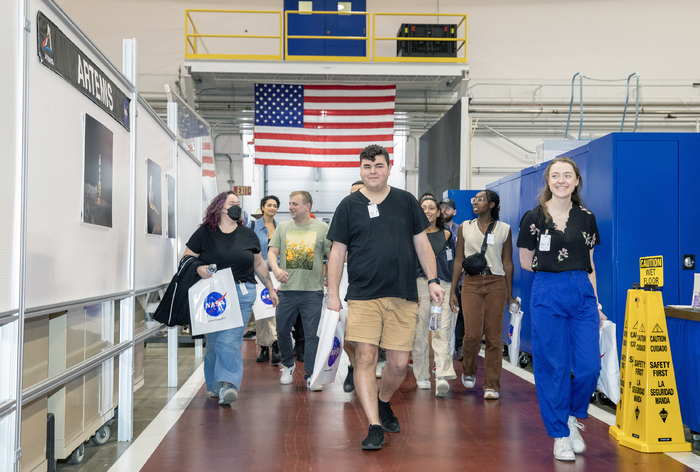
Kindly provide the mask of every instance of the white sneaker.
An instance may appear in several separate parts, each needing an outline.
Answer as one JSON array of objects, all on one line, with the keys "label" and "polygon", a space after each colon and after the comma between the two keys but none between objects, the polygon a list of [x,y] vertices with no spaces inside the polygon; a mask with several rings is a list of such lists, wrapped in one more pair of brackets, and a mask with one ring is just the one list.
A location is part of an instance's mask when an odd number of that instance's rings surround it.
[{"label": "white sneaker", "polygon": [[382,377],[382,373],[388,361],[384,360],[379,360],[376,365],[375,374],[376,378],[380,378]]},{"label": "white sneaker", "polygon": [[307,388],[311,391],[322,391],[323,389],[323,385],[317,385],[311,386],[311,379],[307,379]]},{"label": "white sneaker", "polygon": [[575,455],[568,437],[561,438],[555,438],[553,452],[556,459],[562,461],[575,461]]},{"label": "white sneaker", "polygon": [[417,388],[420,389],[428,389],[428,391],[431,387],[431,385],[430,380],[418,380],[416,382],[417,384]]},{"label": "white sneaker", "polygon": [[436,393],[435,393],[437,397],[444,397],[446,394],[450,389],[449,384],[445,378],[440,376],[437,380],[436,385]]},{"label": "white sneaker", "polygon": [[574,453],[582,453],[586,451],[586,446],[584,441],[579,431],[579,430],[585,430],[585,426],[581,423],[577,421],[577,418],[573,416],[568,416],[568,425],[570,433],[569,439]]},{"label": "white sneaker", "polygon": [[484,393],[484,399],[489,400],[496,400],[500,398],[499,392],[498,392],[492,389],[486,389]]},{"label": "white sneaker", "polygon": [[465,388],[473,388],[475,384],[475,376],[467,376],[463,374],[462,375],[462,382]]},{"label": "white sneaker", "polygon": [[288,367],[282,366],[280,370],[282,373],[280,381],[281,384],[286,385],[291,384],[292,382],[292,375],[295,369],[295,365],[294,365],[290,367]]}]

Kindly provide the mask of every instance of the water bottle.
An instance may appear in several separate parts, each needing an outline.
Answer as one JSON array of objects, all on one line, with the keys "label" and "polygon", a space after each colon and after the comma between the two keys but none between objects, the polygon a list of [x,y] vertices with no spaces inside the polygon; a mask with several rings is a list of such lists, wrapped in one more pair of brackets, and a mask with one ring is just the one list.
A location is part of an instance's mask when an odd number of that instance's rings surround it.
[{"label": "water bottle", "polygon": [[212,274],[214,274],[217,270],[217,265],[213,263],[207,267],[207,273]]},{"label": "water bottle", "polygon": [[441,319],[442,317],[442,305],[435,301],[431,299],[431,303],[430,312],[431,313],[430,320],[429,329],[432,331],[440,331],[442,327]]},{"label": "water bottle", "polygon": [[509,312],[513,315],[517,314],[519,312],[520,308],[519,304],[521,301],[520,297],[516,297],[516,301],[517,299],[518,303],[511,303],[509,307]]}]

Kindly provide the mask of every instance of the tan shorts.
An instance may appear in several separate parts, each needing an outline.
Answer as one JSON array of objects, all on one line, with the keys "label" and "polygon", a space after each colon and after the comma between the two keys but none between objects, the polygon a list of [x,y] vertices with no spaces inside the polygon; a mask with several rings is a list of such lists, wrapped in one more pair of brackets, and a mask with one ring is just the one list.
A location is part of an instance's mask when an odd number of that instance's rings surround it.
[{"label": "tan shorts", "polygon": [[400,351],[412,351],[415,338],[416,326],[418,319],[418,303],[398,298],[389,297],[371,300],[348,300],[348,315],[346,323],[346,340],[377,345],[384,349]]}]

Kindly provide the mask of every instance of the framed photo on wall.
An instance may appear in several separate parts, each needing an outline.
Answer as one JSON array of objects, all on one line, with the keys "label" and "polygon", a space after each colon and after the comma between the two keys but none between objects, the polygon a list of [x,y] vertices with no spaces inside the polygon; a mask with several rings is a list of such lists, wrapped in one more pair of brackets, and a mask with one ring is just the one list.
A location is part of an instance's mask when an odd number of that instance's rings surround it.
[{"label": "framed photo on wall", "polygon": [[147,158],[147,234],[163,235],[163,229],[162,192],[161,179],[161,168],[158,164]]},{"label": "framed photo on wall", "polygon": [[84,176],[82,221],[91,224],[112,228],[112,195],[113,173],[113,133],[105,126],[90,115],[85,114],[84,125]]},{"label": "framed photo on wall", "polygon": [[172,239],[176,238],[175,204],[175,195],[176,185],[175,178],[166,173],[168,190],[167,195],[167,237]]}]

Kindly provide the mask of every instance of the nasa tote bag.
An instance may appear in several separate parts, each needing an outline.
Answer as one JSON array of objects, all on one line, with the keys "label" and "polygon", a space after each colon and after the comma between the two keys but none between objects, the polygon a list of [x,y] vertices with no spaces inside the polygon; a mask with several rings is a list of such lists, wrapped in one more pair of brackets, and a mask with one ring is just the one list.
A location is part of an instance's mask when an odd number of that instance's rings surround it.
[{"label": "nasa tote bag", "polygon": [[347,310],[343,309],[339,312],[330,311],[324,308],[324,311],[320,321],[321,331],[319,338],[319,342],[315,359],[314,370],[311,379],[311,386],[323,385],[334,382],[343,350],[344,334],[347,315]]},{"label": "nasa tote bag", "polygon": [[201,280],[192,286],[188,291],[191,320],[192,335],[200,335],[234,328],[243,326],[242,317],[235,283],[230,267],[216,272],[211,278]]},{"label": "nasa tote bag", "polygon": [[[261,283],[259,278],[256,277],[257,286],[256,284],[257,295],[253,307],[253,311],[256,320],[270,318],[275,316],[276,310],[272,303],[268,289]],[[270,277],[276,291],[280,284],[270,271]]]}]

